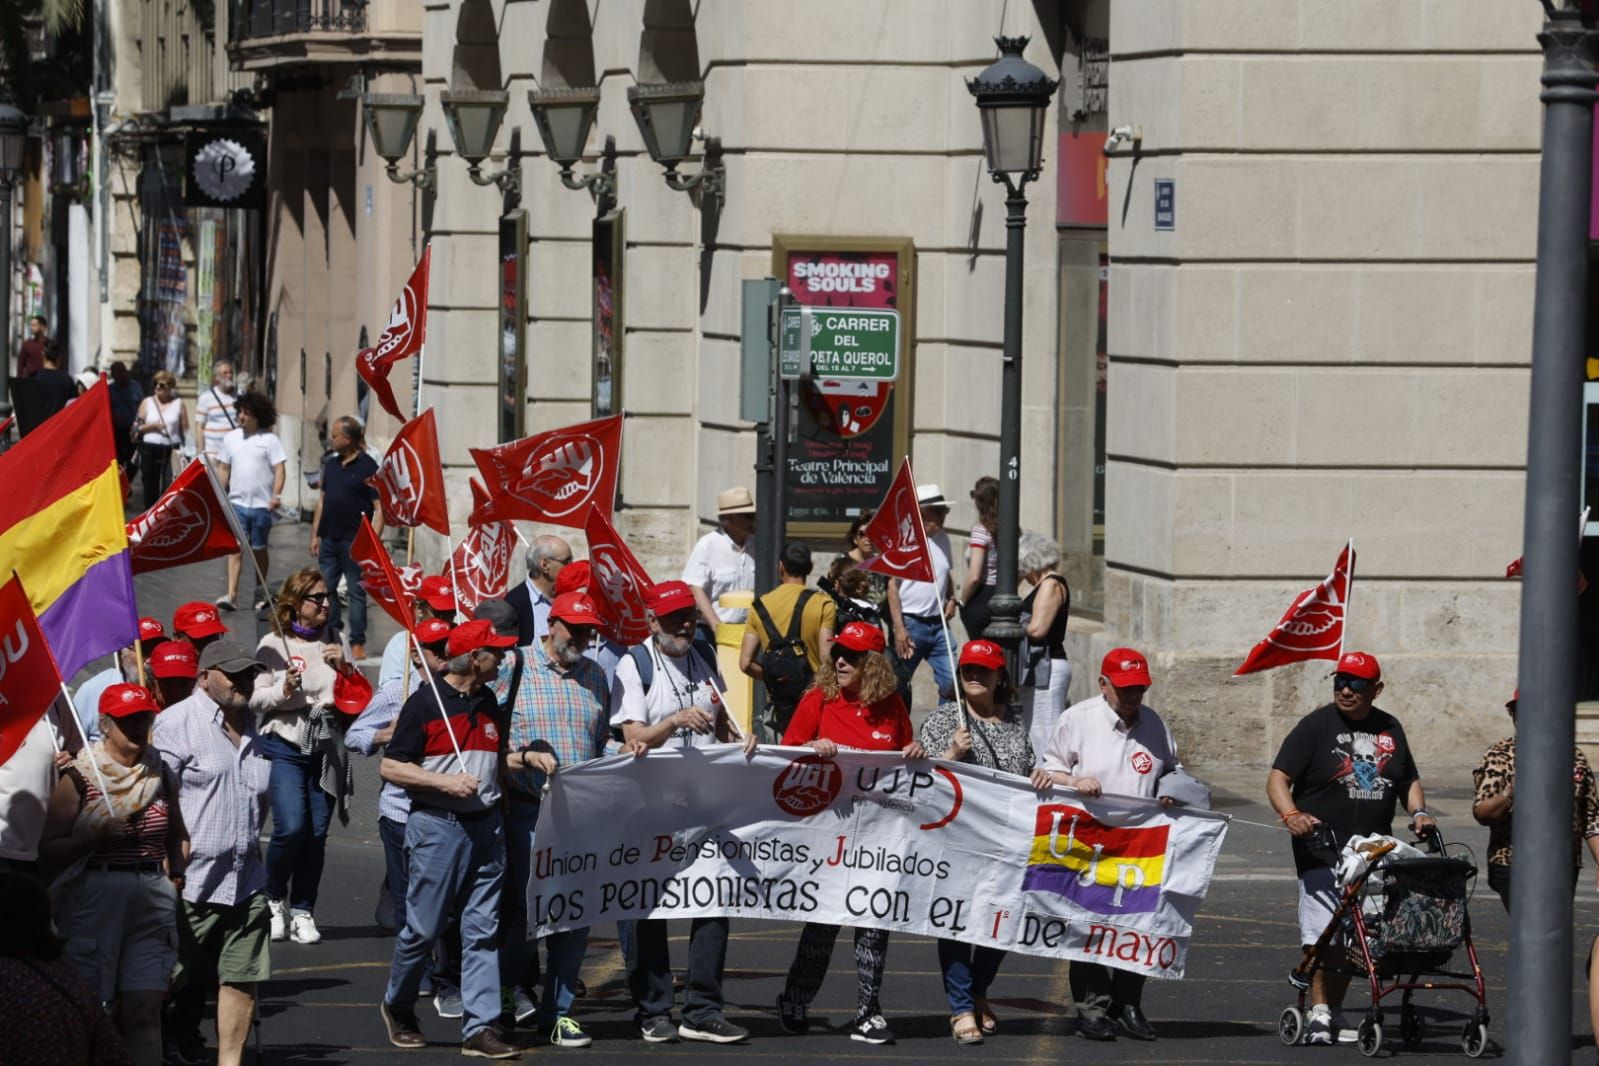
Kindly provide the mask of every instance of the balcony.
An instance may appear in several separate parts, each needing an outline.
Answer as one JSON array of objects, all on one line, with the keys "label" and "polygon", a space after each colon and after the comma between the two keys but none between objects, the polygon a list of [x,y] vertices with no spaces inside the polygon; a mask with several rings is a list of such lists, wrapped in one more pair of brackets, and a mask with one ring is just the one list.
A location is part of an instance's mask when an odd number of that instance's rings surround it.
[{"label": "balcony", "polygon": [[235,71],[280,71],[285,68],[341,64],[381,63],[419,68],[421,59],[421,5],[419,0],[229,0],[228,51],[231,65]]}]

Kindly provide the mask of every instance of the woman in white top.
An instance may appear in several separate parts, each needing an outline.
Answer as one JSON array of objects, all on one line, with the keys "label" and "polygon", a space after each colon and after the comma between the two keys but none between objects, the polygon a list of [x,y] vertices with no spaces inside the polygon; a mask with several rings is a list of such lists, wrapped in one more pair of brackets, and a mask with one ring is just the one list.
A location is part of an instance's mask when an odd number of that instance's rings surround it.
[{"label": "woman in white top", "polygon": [[187,418],[183,401],[178,397],[176,377],[170,372],[163,370],[156,373],[152,380],[153,394],[142,401],[131,433],[138,442],[139,465],[143,476],[146,509],[152,507],[169,485],[172,477],[171,458],[172,451],[183,443]]},{"label": "woman in white top", "polygon": [[256,656],[268,669],[257,674],[250,707],[260,714],[260,746],[272,763],[270,785],[273,831],[266,858],[272,939],[311,944],[322,939],[312,917],[323,868],[327,835],[334,809],[347,822],[346,800],[350,792],[348,755],[342,743],[343,719],[334,706],[334,686],[344,660],[341,647],[327,631],[329,593],[319,570],[308,566],[287,578],[274,607],[283,636],[271,633],[261,637]]}]

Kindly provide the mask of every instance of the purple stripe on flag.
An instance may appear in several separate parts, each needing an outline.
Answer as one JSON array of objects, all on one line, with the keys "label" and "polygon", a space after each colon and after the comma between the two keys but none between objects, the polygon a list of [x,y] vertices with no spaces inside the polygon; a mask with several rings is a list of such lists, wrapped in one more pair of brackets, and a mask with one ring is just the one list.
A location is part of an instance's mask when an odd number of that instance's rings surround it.
[{"label": "purple stripe on flag", "polygon": [[1110,915],[1154,912],[1158,907],[1161,891],[1161,884],[1122,888],[1119,907],[1115,901],[1118,887],[1094,883],[1084,885],[1079,882],[1079,872],[1059,865],[1029,865],[1022,884],[1023,891],[1044,891],[1065,897],[1085,909],[1097,914]]},{"label": "purple stripe on flag", "polygon": [[137,640],[138,624],[129,553],[124,550],[91,566],[80,579],[64,591],[40,616],[40,623],[62,676],[69,681],[81,667],[94,659],[114,652]]}]

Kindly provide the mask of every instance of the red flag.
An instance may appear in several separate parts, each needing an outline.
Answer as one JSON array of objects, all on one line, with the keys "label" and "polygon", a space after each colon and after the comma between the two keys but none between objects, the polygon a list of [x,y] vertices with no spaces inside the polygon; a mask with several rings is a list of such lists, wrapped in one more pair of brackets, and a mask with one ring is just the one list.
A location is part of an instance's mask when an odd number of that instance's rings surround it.
[{"label": "red flag", "polygon": [[0,590],[0,764],[5,763],[22,745],[28,735],[60,693],[61,677],[20,579],[14,572]]},{"label": "red flag", "polygon": [[1355,554],[1351,540],[1340,554],[1331,574],[1318,585],[1299,594],[1268,636],[1257,644],[1233,676],[1237,676],[1306,660],[1337,660],[1342,646],[1347,602],[1353,580]]},{"label": "red flag", "polygon": [[862,529],[881,553],[858,564],[857,568],[907,580],[933,582],[935,573],[920,512],[911,466],[907,455],[884,500],[872,519]]},{"label": "red flag", "polygon": [[425,249],[410,278],[392,307],[390,319],[375,347],[359,351],[356,362],[357,371],[376,395],[382,407],[397,419],[404,419],[387,380],[391,366],[416,354],[421,350],[425,338],[430,256],[431,247]]},{"label": "red flag", "polygon": [[11,415],[0,421],[0,438],[4,438],[15,419],[15,415]]},{"label": "red flag", "polygon": [[378,491],[384,519],[389,525],[409,528],[424,524],[445,536],[449,536],[449,522],[434,410],[430,407],[401,428],[387,451],[376,475],[366,482]]},{"label": "red flag", "polygon": [[132,572],[138,574],[229,556],[242,550],[229,521],[234,515],[230,505],[220,494],[201,460],[196,458],[178,475],[155,505],[127,525]]},{"label": "red flag", "polygon": [[[510,523],[496,521],[471,526],[467,535],[454,551],[451,562],[456,587],[458,612],[469,615],[482,600],[503,597],[508,588],[511,556],[515,533]],[[474,477],[470,482],[475,511],[488,505],[488,493]]]},{"label": "red flag", "polygon": [[616,415],[539,434],[490,449],[469,449],[492,498],[488,506],[473,512],[473,524],[496,520],[523,519],[582,529],[590,506],[597,507],[607,521],[612,513],[621,447],[622,415]]},{"label": "red flag", "polygon": [[[361,585],[387,613],[409,632],[414,626],[412,603],[415,592],[407,589],[401,575],[396,569],[387,551],[379,540],[368,519],[364,516],[351,549],[351,556],[360,566],[362,574]],[[420,586],[420,566],[414,566],[417,573],[416,587]]]},{"label": "red flag", "polygon": [[609,624],[610,635],[620,643],[632,645],[641,643],[650,636],[645,604],[645,594],[654,584],[600,508],[596,505],[590,507],[583,528],[588,542],[591,573],[590,592]]}]

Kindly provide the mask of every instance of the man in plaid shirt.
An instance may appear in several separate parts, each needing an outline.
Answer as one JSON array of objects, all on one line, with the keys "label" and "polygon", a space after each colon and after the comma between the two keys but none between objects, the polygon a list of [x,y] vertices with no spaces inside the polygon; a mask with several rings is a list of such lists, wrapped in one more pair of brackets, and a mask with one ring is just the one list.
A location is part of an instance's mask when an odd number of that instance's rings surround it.
[{"label": "man in plaid shirt", "polygon": [[[609,685],[601,668],[583,654],[602,622],[594,603],[585,593],[570,592],[557,596],[550,609],[548,633],[524,649],[519,675],[511,657],[504,661],[494,690],[511,711],[508,753],[529,752],[551,756],[558,769],[603,756],[610,735]],[[514,993],[525,993],[536,977],[536,946],[528,940],[526,904],[539,803],[549,777],[529,759],[512,759],[506,774],[506,839],[509,879],[502,897],[502,923],[505,933],[501,961],[501,980]],[[549,1028],[551,1043],[562,1047],[586,1047],[593,1041],[570,1015],[576,980],[587,949],[588,929],[555,934],[547,938],[548,968],[537,1025]]]}]

